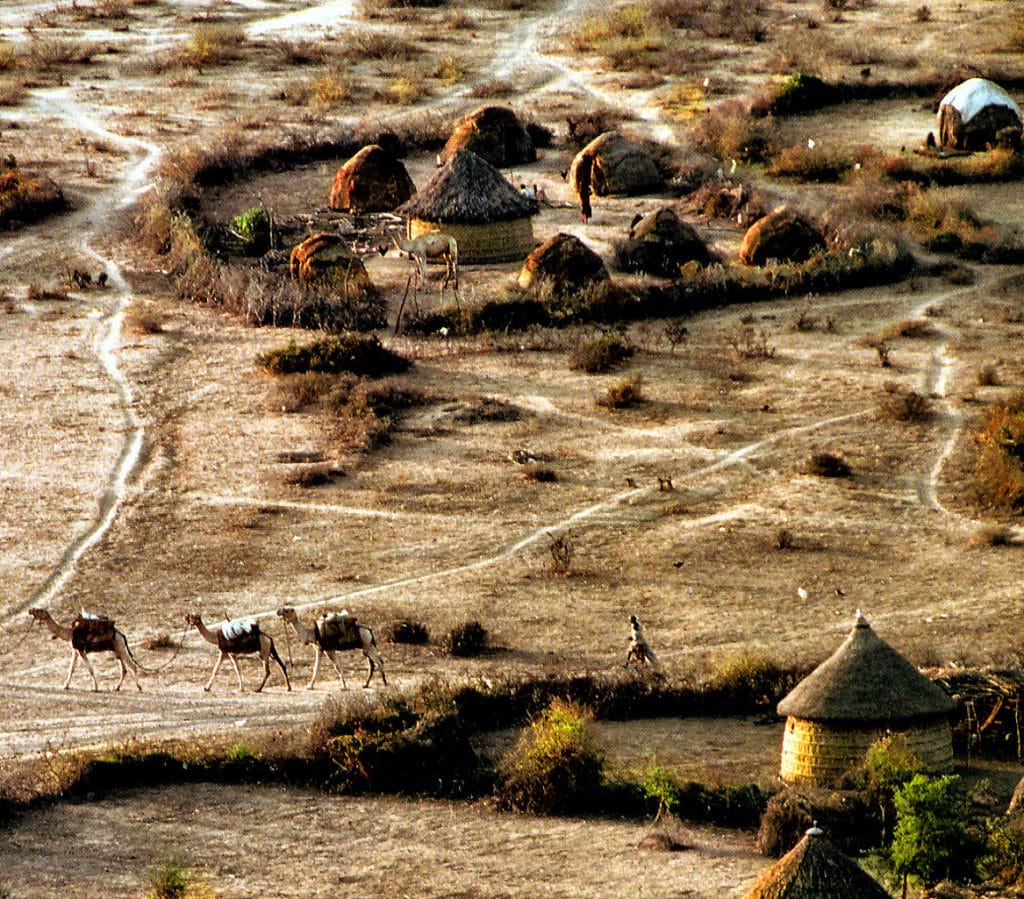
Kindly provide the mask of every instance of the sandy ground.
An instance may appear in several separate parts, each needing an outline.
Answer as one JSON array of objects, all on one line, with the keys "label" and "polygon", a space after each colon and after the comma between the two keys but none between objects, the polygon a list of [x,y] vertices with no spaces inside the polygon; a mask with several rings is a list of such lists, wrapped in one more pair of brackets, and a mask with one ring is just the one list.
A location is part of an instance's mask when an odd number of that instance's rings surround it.
[{"label": "sandy ground", "polygon": [[[201,606],[207,616],[259,615],[289,660],[297,689],[305,683],[313,660],[272,614],[278,606],[350,608],[379,631],[404,614],[422,620],[436,637],[463,620],[478,619],[489,629],[496,651],[474,661],[449,660],[432,647],[382,646],[394,690],[414,687],[423,677],[608,670],[621,665],[629,613],[638,613],[669,671],[704,671],[750,650],[798,661],[820,659],[840,641],[860,605],[882,636],[920,663],[1019,661],[1019,549],[971,539],[989,520],[971,501],[971,428],[986,404],[1022,387],[1019,272],[976,266],[973,285],[921,278],[896,286],[692,315],[686,344],[671,348],[659,321],[628,329],[639,351],[621,373],[589,377],[569,369],[569,352],[586,334],[539,333],[472,340],[389,338],[416,362],[406,380],[434,398],[404,420],[392,445],[367,457],[347,457],[328,444],[316,414],[281,412],[274,383],[253,367],[256,353],[306,335],[244,326],[228,316],[172,302],[164,280],[115,235],[122,208],[151,183],[163,155],[221,125],[244,133],[425,114],[454,117],[479,103],[471,88],[498,79],[522,85],[515,104],[562,132],[566,112],[607,102],[634,110],[638,131],[684,142],[686,123],[661,114],[658,94],[674,84],[710,78],[708,103],[750,91],[783,52],[813,58],[822,31],[835,74],[858,78],[866,54],[876,78],[948,63],[948,34],[993,67],[1015,62],[995,37],[1005,25],[1005,3],[933,3],[930,22],[914,22],[913,3],[877,4],[820,24],[820,3],[768,4],[769,38],[721,47],[698,43],[709,63],[653,88],[629,88],[591,56],[556,53],[567,19],[593,10],[587,2],[471,10],[475,27],[447,30],[442,12],[395,24],[358,20],[358,28],[402,34],[426,48],[428,68],[458,45],[465,78],[453,86],[428,77],[430,93],[411,109],[372,104],[370,84],[396,78],[403,64],[352,64],[356,100],[326,113],[279,100],[307,76],[277,62],[273,42],[313,34],[332,47],[346,31],[345,5],[291,2],[188,4],[156,0],[113,22],[19,0],[5,5],[0,30],[14,41],[92,39],[103,49],[87,67],[35,71],[20,104],[0,112],[0,152],[53,175],[74,200],[76,212],[0,238],[0,397],[0,585],[0,754],[7,756],[134,737],[224,733],[301,724],[313,717],[335,683],[287,693],[276,673],[265,693],[237,695],[227,670],[209,696],[200,692],[215,653],[192,634],[178,655],[141,648],[146,638],[182,634],[184,611]],[[142,680],[144,692],[92,693],[83,670],[65,694],[66,649],[27,625],[31,605],[47,605],[63,621],[81,607],[115,616],[144,665],[162,670]],[[597,201],[593,222],[583,227],[559,176],[571,157],[562,137],[514,177],[541,184],[553,202],[536,221],[537,238],[568,230],[607,255],[636,212],[658,207],[661,197]],[[922,104],[885,101],[793,120],[793,138],[872,143],[895,151],[934,126]],[[336,160],[235,185],[214,198],[226,216],[264,196],[283,211],[322,208]],[[160,70],[149,63],[211,17],[239,24],[251,50],[230,66]],[[732,895],[757,866],[730,868],[716,856],[684,854],[653,873],[649,895]],[[434,815],[453,814],[469,831],[520,827],[522,819],[374,801],[361,806],[408,812],[409,848],[436,828]],[[876,413],[890,384],[932,395],[937,413],[925,424],[895,424]],[[287,484],[286,452],[320,452],[347,472],[331,485],[307,490]],[[883,369],[862,340],[909,316],[928,319],[926,336],[893,342],[893,367]],[[464,895],[504,895],[478,837],[466,838]],[[65,284],[71,266],[108,271],[111,285],[52,300],[31,299],[28,286]],[[642,374],[647,402],[631,412],[603,411],[594,399],[623,374]],[[579,846],[634,845],[635,828],[545,821],[543,827],[576,829]],[[1016,225],[1019,187],[971,190],[983,216]],[[822,449],[841,454],[854,468],[852,479],[831,482],[804,473],[809,456]],[[501,399],[520,411],[518,421],[460,424],[457,415],[485,398]],[[516,274],[513,265],[465,271],[468,299],[496,292]],[[552,485],[527,482],[508,454],[523,447],[542,456],[558,477]],[[743,322],[765,333],[773,355],[739,359],[729,343]],[[410,894],[443,896],[451,870],[433,862],[417,868]],[[108,840],[109,802],[74,809],[90,840]],[[371,263],[371,274],[396,305],[405,270],[391,258]],[[632,743],[624,758],[691,739],[668,725]],[[552,572],[547,544],[567,532],[577,550],[568,575]],[[155,841],[138,852],[116,889],[137,890],[141,871],[164,848]],[[232,846],[231,793],[209,790],[201,803],[223,807],[222,844]],[[36,842],[59,809],[21,823],[12,838]],[[160,333],[136,333],[125,322],[141,309],[163,317]],[[41,867],[12,886],[12,895],[47,895]],[[417,849],[375,856],[374,885]],[[735,247],[739,232],[695,223],[724,252]],[[95,874],[83,864],[62,889],[87,896]],[[678,752],[680,770],[705,770],[699,753]],[[418,184],[432,168],[426,155],[408,160]],[[995,363],[999,383],[980,387],[977,372]],[[828,205],[833,187],[801,198],[812,207]],[[268,807],[288,799],[272,789],[257,794]],[[675,878],[668,867],[699,863],[700,871]],[[332,814],[349,805],[307,796]],[[161,805],[133,797],[143,818]],[[111,663],[99,661],[102,684],[111,687]],[[355,692],[361,665],[353,655],[348,667]],[[564,872],[568,852],[543,863]],[[882,51],[854,45],[870,33]],[[210,880],[229,882],[217,860]],[[70,856],[71,835],[52,850]],[[801,312],[819,324],[800,331]],[[529,872],[529,852],[513,866]]]}]

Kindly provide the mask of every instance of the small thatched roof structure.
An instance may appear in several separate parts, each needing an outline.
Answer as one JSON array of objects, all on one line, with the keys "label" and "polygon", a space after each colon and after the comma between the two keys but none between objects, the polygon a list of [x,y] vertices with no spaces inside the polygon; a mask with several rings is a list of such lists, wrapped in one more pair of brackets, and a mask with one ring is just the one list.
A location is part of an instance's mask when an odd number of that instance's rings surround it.
[{"label": "small thatched roof structure", "polygon": [[891,895],[853,860],[842,854],[818,827],[811,827],[799,843],[762,875],[746,895],[745,899],[892,899]]},{"label": "small thatched roof structure", "polygon": [[568,175],[569,183],[578,196],[585,186],[596,196],[617,195],[638,195],[662,188],[663,179],[651,155],[643,145],[629,139],[614,130],[600,135],[584,147],[573,160]]},{"label": "small thatched roof structure", "polygon": [[850,634],[837,650],[794,688],[778,705],[778,714],[820,722],[882,722],[891,724],[938,716],[948,716],[954,707],[952,700],[936,685],[874,633],[864,616],[858,611],[855,626]]},{"label": "small thatched roof structure", "polygon": [[692,260],[704,266],[711,261],[711,255],[706,245],[693,227],[682,221],[672,207],[666,206],[642,217],[631,226],[627,240],[617,247],[616,255],[619,267],[625,271],[638,272],[669,278],[679,277],[681,267]]},{"label": "small thatched roof structure", "polygon": [[348,247],[338,235],[317,232],[293,248],[290,255],[290,270],[293,277],[305,286],[331,291],[351,300],[375,297],[377,293],[362,262]]},{"label": "small thatched roof structure", "polygon": [[941,147],[962,150],[980,150],[997,143],[999,132],[1006,128],[1015,129],[1019,136],[1023,120],[1019,106],[1003,88],[989,80],[981,78],[970,78],[948,92],[940,102],[937,114],[937,123],[940,137],[939,142]]},{"label": "small thatched roof structure", "polygon": [[361,149],[337,170],[330,194],[329,205],[331,209],[359,214],[373,212],[384,212],[392,210],[409,199],[415,192],[415,186],[402,162],[377,144],[371,144]]},{"label": "small thatched roof structure", "polygon": [[526,164],[536,161],[537,153],[529,133],[510,108],[498,106],[482,106],[467,115],[455,128],[439,155],[443,164],[459,149],[469,149],[496,167],[502,167]]},{"label": "small thatched roof structure", "polygon": [[496,262],[523,258],[534,248],[534,242],[531,217],[538,212],[537,202],[515,189],[495,167],[470,150],[457,150],[412,198],[395,211],[409,218],[409,235],[412,239],[427,232],[442,231],[458,240],[460,262]]},{"label": "small thatched roof structure", "polygon": [[760,218],[747,230],[740,247],[739,260],[743,265],[762,266],[772,259],[784,262],[803,262],[825,247],[824,237],[817,227],[801,215],[781,208]]},{"label": "small thatched roof structure", "polygon": [[573,235],[559,233],[551,237],[531,252],[525,261],[518,278],[518,285],[524,289],[540,289],[546,287],[557,297],[569,296],[580,292],[596,284],[609,279],[609,274],[601,257]]}]

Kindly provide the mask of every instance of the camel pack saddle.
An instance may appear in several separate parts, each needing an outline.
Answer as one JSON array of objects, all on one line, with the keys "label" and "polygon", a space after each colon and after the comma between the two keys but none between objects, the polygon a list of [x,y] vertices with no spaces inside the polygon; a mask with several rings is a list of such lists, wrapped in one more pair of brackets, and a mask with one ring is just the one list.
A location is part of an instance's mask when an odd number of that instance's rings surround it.
[{"label": "camel pack saddle", "polygon": [[260,631],[259,624],[255,620],[242,618],[229,621],[220,628],[217,634],[217,642],[218,648],[226,652],[239,653],[249,653],[259,651],[260,641]]},{"label": "camel pack saddle", "polygon": [[96,651],[110,648],[113,644],[115,629],[114,620],[108,617],[91,615],[83,611],[74,620],[71,625],[71,643],[73,648],[81,652]]},{"label": "camel pack saddle", "polygon": [[314,628],[318,642],[336,644],[343,643],[360,644],[359,628],[356,618],[347,612],[326,614],[315,621]]}]

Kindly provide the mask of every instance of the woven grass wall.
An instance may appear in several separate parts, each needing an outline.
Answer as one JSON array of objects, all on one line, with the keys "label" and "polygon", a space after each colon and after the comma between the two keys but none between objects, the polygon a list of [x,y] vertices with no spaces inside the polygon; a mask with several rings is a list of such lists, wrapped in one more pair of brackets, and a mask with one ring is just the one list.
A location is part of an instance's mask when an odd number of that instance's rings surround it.
[{"label": "woven grass wall", "polygon": [[441,232],[454,237],[458,244],[460,263],[491,263],[523,260],[533,250],[536,243],[533,232],[532,219],[528,218],[500,221],[477,225],[432,222],[414,218],[409,221],[409,238],[415,238],[426,233]]},{"label": "woven grass wall", "polygon": [[[787,721],[783,741],[780,775],[785,783],[802,786],[834,786],[845,773],[861,765],[871,744],[887,733],[885,728],[875,726],[833,725],[790,717]],[[909,748],[927,768],[936,771],[948,771],[954,766],[950,724],[943,718],[909,726],[905,731]]]}]

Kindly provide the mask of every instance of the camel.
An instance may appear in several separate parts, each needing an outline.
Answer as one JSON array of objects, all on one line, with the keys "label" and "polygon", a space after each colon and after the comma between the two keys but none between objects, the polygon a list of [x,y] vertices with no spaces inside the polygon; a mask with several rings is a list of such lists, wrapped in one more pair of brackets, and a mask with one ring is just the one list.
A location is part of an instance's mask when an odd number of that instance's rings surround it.
[{"label": "camel", "polygon": [[120,677],[114,691],[120,691],[127,669],[131,669],[138,691],[142,690],[137,675],[142,667],[133,656],[123,633],[115,628],[112,620],[89,615],[83,612],[69,625],[62,625],[55,621],[48,610],[41,608],[31,608],[28,613],[32,618],[46,626],[54,639],[68,641],[72,648],[71,662],[63,689],[68,690],[79,657],[84,662],[94,682],[94,691],[98,693],[99,687],[95,672],[87,656],[90,653],[112,651],[120,664]]},{"label": "camel", "polygon": [[392,239],[400,254],[406,255],[416,267],[417,283],[417,291],[427,285],[427,261],[443,261],[447,267],[441,291],[451,282],[458,298],[458,245],[455,238],[439,232],[430,232],[409,240],[401,240],[393,233]]},{"label": "camel", "polygon": [[649,666],[656,671],[660,668],[660,664],[645,636],[643,628],[636,615],[630,615],[630,638],[628,646],[626,665],[632,661],[642,668]]},{"label": "camel", "polygon": [[255,691],[260,693],[270,676],[270,660],[274,659],[280,667],[285,677],[287,689],[292,690],[286,668],[270,636],[261,632],[258,622],[251,619],[237,619],[223,624],[211,632],[203,622],[200,614],[187,612],[185,619],[188,624],[195,627],[206,641],[218,647],[219,655],[209,679],[204,688],[204,692],[209,692],[221,665],[225,658],[230,658],[236,672],[240,693],[244,689],[236,656],[257,653],[264,666],[264,678]]},{"label": "camel", "polygon": [[371,628],[358,622],[346,612],[323,615],[315,620],[312,627],[306,627],[299,620],[295,608],[287,606],[278,610],[276,614],[292,625],[302,642],[314,644],[316,653],[312,677],[306,689],[314,688],[323,655],[327,654],[338,673],[344,688],[347,689],[343,672],[337,658],[337,652],[353,649],[361,649],[369,664],[369,675],[363,688],[369,687],[376,665],[379,669],[383,684],[387,684],[383,661],[376,647],[375,637]]}]

